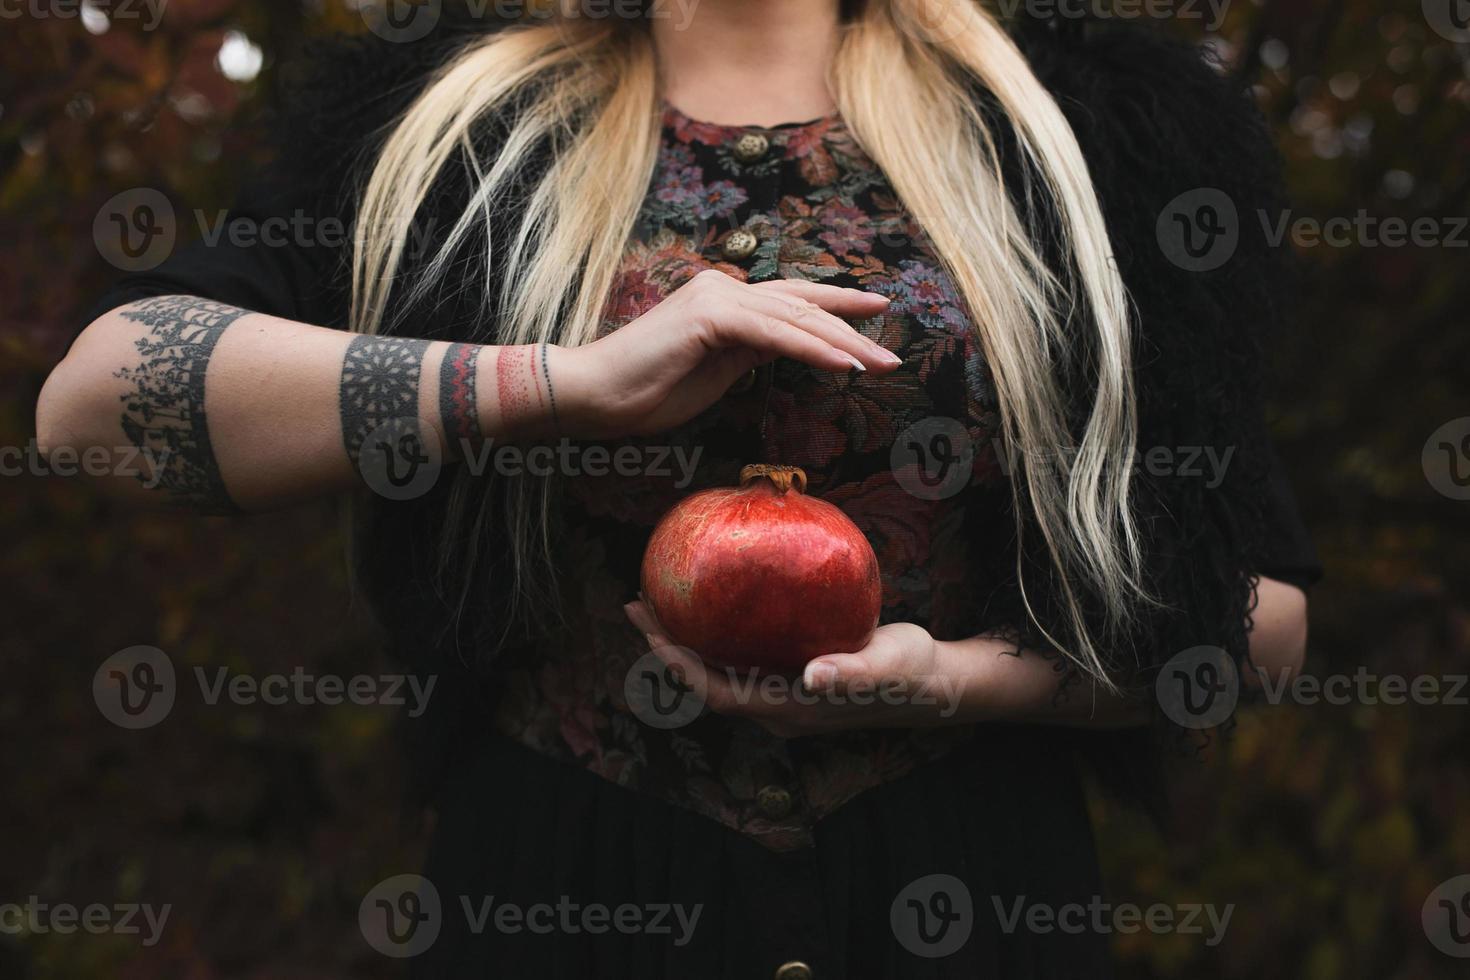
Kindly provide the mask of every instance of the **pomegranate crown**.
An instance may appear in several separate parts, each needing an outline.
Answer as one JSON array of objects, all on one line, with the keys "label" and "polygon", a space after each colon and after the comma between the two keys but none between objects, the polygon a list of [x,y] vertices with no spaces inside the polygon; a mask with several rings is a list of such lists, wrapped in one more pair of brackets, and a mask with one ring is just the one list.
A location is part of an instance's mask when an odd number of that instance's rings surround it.
[{"label": "pomegranate crown", "polygon": [[804,493],[807,486],[807,477],[800,467],[766,464],[750,464],[743,467],[740,474],[740,485],[744,487],[761,478],[769,480],[775,487],[779,493],[784,493],[794,488],[799,493]]}]

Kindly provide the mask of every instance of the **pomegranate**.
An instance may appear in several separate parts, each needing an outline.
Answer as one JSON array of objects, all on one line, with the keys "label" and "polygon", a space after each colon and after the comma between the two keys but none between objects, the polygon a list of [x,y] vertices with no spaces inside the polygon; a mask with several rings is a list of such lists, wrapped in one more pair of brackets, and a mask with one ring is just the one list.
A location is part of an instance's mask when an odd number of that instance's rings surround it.
[{"label": "pomegranate", "polygon": [[801,468],[751,464],[742,469],[739,487],[707,490],[687,497],[668,512],[655,529],[643,557],[641,577],[644,596],[672,642],[691,650],[708,663],[799,672],[809,660],[825,654],[856,651],[866,645],[877,625],[882,588],[876,556],[864,535],[836,506],[805,494],[806,478]]}]

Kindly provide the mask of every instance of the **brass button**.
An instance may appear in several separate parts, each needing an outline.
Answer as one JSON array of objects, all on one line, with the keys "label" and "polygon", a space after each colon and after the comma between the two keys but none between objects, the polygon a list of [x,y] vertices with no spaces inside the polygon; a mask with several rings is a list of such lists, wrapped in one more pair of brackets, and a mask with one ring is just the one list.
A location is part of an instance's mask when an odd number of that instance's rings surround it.
[{"label": "brass button", "polygon": [[743,229],[738,229],[727,236],[722,246],[724,257],[731,259],[744,259],[753,253],[758,243],[756,236],[750,231]]},{"label": "brass button", "polygon": [[777,786],[765,786],[758,791],[756,799],[757,805],[761,812],[767,817],[774,820],[782,819],[791,813],[793,806],[792,795],[786,790]]},{"label": "brass button", "polygon": [[792,961],[784,964],[778,968],[775,974],[775,980],[813,980],[814,974],[808,965],[799,961]]},{"label": "brass button", "polygon": [[746,133],[739,137],[732,146],[732,151],[737,160],[744,163],[752,163],[760,159],[769,150],[769,141],[765,136],[758,133]]}]

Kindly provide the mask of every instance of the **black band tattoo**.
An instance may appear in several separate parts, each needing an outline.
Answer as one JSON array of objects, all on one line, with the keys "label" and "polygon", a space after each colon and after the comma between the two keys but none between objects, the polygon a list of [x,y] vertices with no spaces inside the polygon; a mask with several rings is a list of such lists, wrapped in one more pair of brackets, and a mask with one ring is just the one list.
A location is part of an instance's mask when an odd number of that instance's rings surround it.
[{"label": "black band tattoo", "polygon": [[405,436],[419,444],[419,414],[420,374],[429,341],[360,335],[353,338],[345,353],[340,382],[339,406],[345,448],[353,464],[358,464],[366,440],[373,435],[375,443],[399,446]]},{"label": "black band tattoo", "polygon": [[556,404],[554,390],[549,372],[548,355],[548,346],[544,341],[541,345],[541,366],[548,393],[553,426],[560,432],[559,419]]},{"label": "black band tattoo", "polygon": [[122,310],[121,317],[149,326],[148,333],[134,343],[143,360],[135,368],[119,370],[115,376],[129,381],[133,388],[121,397],[124,407],[120,425],[128,438],[158,470],[138,477],[145,485],[161,487],[179,503],[206,513],[238,513],[225,487],[210,440],[205,407],[207,369],[216,346],[226,329],[249,311],[191,296],[165,296],[138,302]]},{"label": "black band tattoo", "polygon": [[447,440],[464,442],[466,450],[478,445],[482,438],[477,398],[477,362],[480,346],[456,343],[446,349],[440,371],[439,402],[441,423]]}]

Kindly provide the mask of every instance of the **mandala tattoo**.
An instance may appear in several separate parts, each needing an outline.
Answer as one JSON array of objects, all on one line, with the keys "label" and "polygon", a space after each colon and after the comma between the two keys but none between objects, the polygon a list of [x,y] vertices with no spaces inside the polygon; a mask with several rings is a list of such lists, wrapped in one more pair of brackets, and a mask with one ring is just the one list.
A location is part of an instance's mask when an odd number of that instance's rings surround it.
[{"label": "mandala tattoo", "polygon": [[135,368],[118,370],[115,376],[131,383],[131,389],[121,397],[124,408],[120,426],[129,440],[159,469],[154,474],[138,474],[141,482],[163,488],[176,502],[207,513],[230,513],[239,511],[226,490],[210,440],[205,407],[207,369],[217,343],[227,328],[249,311],[191,296],[167,296],[140,301],[122,310],[121,317],[146,325],[150,331],[134,343],[143,360]]},{"label": "mandala tattoo", "polygon": [[480,348],[475,345],[455,343],[446,350],[440,369],[440,416],[447,441],[460,440],[470,446],[478,444],[482,435],[477,404],[476,371]]},{"label": "mandala tattoo", "polygon": [[380,434],[395,442],[402,435],[418,436],[419,401],[419,376],[429,344],[428,340],[401,340],[395,337],[353,337],[342,360],[342,380],[340,398],[342,418],[342,439],[347,448],[347,456],[355,465],[362,453],[362,444],[376,429],[387,426]]}]

